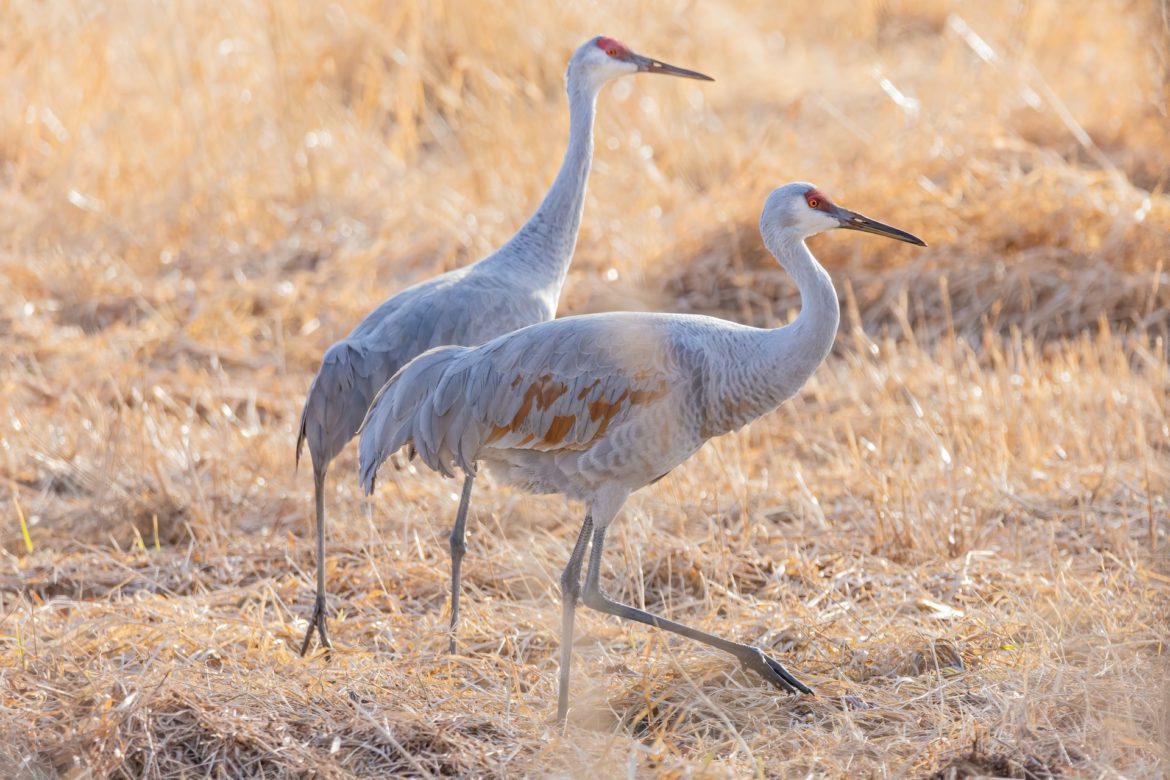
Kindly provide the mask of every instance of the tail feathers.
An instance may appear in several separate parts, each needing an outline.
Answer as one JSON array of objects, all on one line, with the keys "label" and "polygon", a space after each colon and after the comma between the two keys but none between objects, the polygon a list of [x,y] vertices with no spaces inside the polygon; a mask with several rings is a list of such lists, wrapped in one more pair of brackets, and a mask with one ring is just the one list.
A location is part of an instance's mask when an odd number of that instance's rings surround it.
[{"label": "tail feathers", "polygon": [[451,465],[458,465],[466,470],[466,464],[455,461],[454,448],[449,445],[452,416],[435,413],[433,392],[453,360],[466,351],[464,347],[447,346],[433,349],[421,355],[406,365],[383,386],[371,405],[360,430],[359,453],[360,458],[359,471],[363,490],[368,495],[373,491],[377,470],[390,455],[408,444],[429,467],[448,476],[453,476]]},{"label": "tail feathers", "polygon": [[299,462],[301,458],[304,444],[306,437],[306,429],[307,407],[302,410],[302,414],[299,427],[295,455],[294,473],[299,472]]},{"label": "tail feathers", "polygon": [[[295,457],[294,472],[299,472],[299,465],[308,436],[309,421],[313,408],[315,399],[314,394],[317,389],[318,378],[315,378],[310,387],[302,411],[297,437]],[[310,454],[314,454],[314,446],[310,442]]]},{"label": "tail feathers", "polygon": [[300,420],[296,449],[296,462],[298,466],[306,443],[315,468],[324,468],[332,461],[356,433],[368,407],[369,400],[382,382],[393,374],[397,364],[391,352],[370,349],[361,344],[343,340],[331,346],[324,355],[321,366],[308,391]]}]

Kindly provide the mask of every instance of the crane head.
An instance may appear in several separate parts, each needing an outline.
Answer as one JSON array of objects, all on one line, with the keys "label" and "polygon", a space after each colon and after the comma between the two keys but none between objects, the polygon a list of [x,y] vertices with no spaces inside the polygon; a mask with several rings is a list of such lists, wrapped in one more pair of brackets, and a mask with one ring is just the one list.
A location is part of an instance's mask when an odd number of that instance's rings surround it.
[{"label": "crane head", "polygon": [[835,229],[847,229],[870,233],[925,247],[926,243],[914,235],[839,206],[814,185],[804,182],[794,182],[778,188],[772,192],[766,202],[761,219],[761,231],[785,229],[794,231],[802,238]]},{"label": "crane head", "polygon": [[707,81],[714,81],[711,77],[701,73],[672,65],[636,53],[616,39],[604,36],[597,36],[579,47],[569,62],[568,77],[571,86],[574,80],[581,80],[594,89],[599,89],[604,83],[621,76],[642,72],[660,74]]}]

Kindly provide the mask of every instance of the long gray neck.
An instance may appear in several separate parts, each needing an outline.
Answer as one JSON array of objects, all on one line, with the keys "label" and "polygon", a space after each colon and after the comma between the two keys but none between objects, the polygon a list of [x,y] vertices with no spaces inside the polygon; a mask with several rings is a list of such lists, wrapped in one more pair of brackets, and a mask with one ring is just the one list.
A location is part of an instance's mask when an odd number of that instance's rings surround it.
[{"label": "long gray neck", "polygon": [[801,296],[801,311],[794,321],[781,328],[737,332],[727,350],[728,362],[731,366],[723,391],[729,396],[722,405],[727,416],[715,422],[714,429],[721,431],[733,430],[775,408],[798,391],[828,355],[834,342],[840,319],[840,304],[830,276],[808,249],[801,236],[792,231],[764,229],[764,243],[795,281]]},{"label": "long gray neck", "polygon": [[574,78],[571,72],[569,80],[570,131],[568,148],[557,176],[541,204],[524,226],[488,261],[502,264],[522,275],[525,285],[550,295],[554,310],[574,252],[585,199],[586,187],[593,155],[593,129],[597,89]]},{"label": "long gray neck", "polygon": [[774,368],[799,379],[797,386],[804,383],[829,354],[836,336],[840,319],[840,306],[838,296],[830,276],[811,253],[802,237],[790,230],[779,229],[764,231],[764,243],[793,278],[801,296],[801,309],[796,319],[788,326],[767,332],[766,339]]}]

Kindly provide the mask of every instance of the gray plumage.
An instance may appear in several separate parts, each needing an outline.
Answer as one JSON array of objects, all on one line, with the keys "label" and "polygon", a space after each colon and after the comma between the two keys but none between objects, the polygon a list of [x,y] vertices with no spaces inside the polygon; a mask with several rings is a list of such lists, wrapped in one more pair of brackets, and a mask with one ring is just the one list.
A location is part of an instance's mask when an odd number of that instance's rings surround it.
[{"label": "gray plumage", "polygon": [[601,592],[597,577],[605,530],[631,492],[657,480],[695,453],[709,438],[727,433],[770,411],[797,392],[830,352],[839,322],[839,303],[831,279],[804,244],[806,236],[839,227],[872,232],[921,245],[916,237],[835,206],[815,186],[800,182],[780,187],[769,196],[760,219],[765,244],[794,279],[803,298],[800,314],[789,326],[761,330],[709,317],[671,314],[609,313],[567,318],[530,326],[475,348],[447,347],[430,351],[410,363],[385,385],[366,416],[359,446],[363,489],[370,492],[378,465],[400,447],[411,445],[428,466],[450,476],[456,467],[471,475],[482,462],[503,480],[535,493],[562,493],[587,504],[585,526],[561,581],[565,592],[559,718],[565,717],[573,615],[585,542],[591,532],[593,543],[584,601],[597,609],[671,630],[725,650],[788,692],[809,690],[758,649],[709,635],[612,601]]},{"label": "gray plumage", "polygon": [[[648,71],[704,80],[708,77],[635,54],[614,40],[598,36],[579,47],[570,60],[565,80],[570,106],[570,138],[561,169],[541,205],[525,225],[500,250],[468,267],[454,270],[404,290],[375,308],[347,337],[329,348],[309,389],[302,414],[296,450],[298,464],[306,442],[313,462],[317,521],[317,592],[313,615],[301,649],[303,656],[316,629],[324,646],[330,645],[326,629],[324,569],[324,484],[327,467],[357,431],[377,390],[412,358],[439,344],[473,345],[522,327],[553,318],[576,242],[593,150],[593,124],[597,94],[605,83],[621,75]],[[459,567],[463,551],[463,530],[472,487],[468,476],[451,540],[453,561],[452,632],[457,622]]]},{"label": "gray plumage", "polygon": [[357,432],[370,402],[380,388],[404,363],[433,347],[450,344],[477,344],[506,332],[553,317],[559,284],[552,295],[535,294],[523,284],[525,278],[501,274],[490,264],[483,262],[439,276],[406,290],[386,302],[360,324],[348,337],[327,349],[321,367],[311,385],[302,414],[297,456],[306,442],[314,463],[331,461]]}]

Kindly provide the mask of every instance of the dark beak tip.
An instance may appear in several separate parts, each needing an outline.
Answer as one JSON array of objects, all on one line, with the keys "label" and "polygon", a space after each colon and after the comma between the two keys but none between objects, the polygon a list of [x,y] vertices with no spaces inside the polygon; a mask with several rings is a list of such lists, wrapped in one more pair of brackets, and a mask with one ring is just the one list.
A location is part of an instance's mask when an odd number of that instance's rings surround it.
[{"label": "dark beak tip", "polygon": [[700,72],[673,65],[642,55],[635,54],[631,56],[641,72],[645,72],[706,81],[715,81],[712,77]]}]

